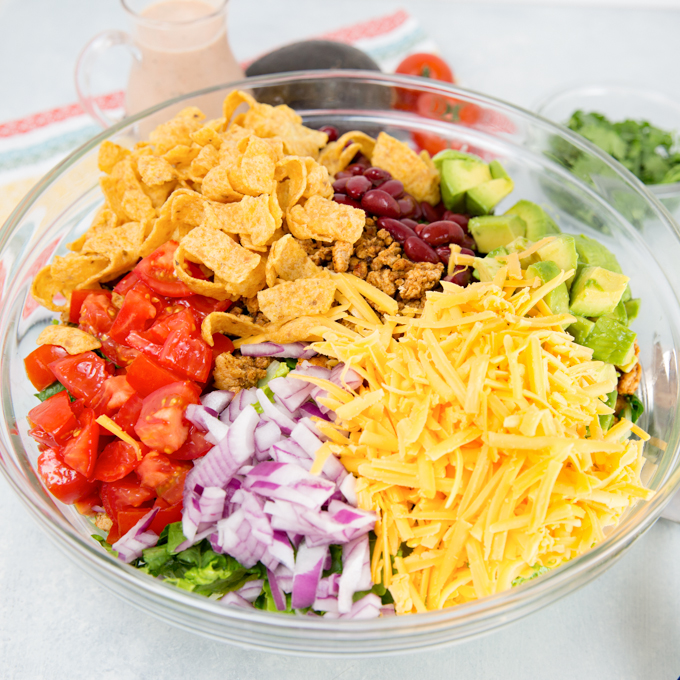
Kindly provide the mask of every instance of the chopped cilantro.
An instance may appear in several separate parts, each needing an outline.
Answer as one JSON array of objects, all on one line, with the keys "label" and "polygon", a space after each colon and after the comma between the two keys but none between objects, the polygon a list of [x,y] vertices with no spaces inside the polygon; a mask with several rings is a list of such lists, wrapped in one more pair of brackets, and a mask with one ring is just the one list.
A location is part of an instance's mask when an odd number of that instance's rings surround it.
[{"label": "chopped cilantro", "polygon": [[290,370],[295,370],[298,360],[293,358],[287,358],[284,360]]},{"label": "chopped cilantro", "polygon": [[[56,381],[44,389],[40,392],[34,395],[42,402],[57,394],[62,391],[66,391],[66,389],[60,382]],[[75,398],[71,394],[67,392],[68,395],[71,401],[75,401]]]},{"label": "chopped cilantro", "polygon": [[334,573],[341,574],[342,572],[342,546],[338,545],[330,545],[331,564],[330,568],[323,571],[322,576],[325,577],[329,576]]},{"label": "chopped cilantro", "polygon": [[616,415],[620,418],[626,418],[635,424],[644,412],[644,406],[639,398],[634,394],[632,395],[620,395],[624,400],[626,402],[624,407]]},{"label": "chopped cilantro", "polygon": [[[595,112],[587,113],[578,109],[571,117],[567,126],[587,139],[620,162],[646,185],[670,183],[680,181],[680,154],[675,147],[674,133],[657,128],[646,121],[625,120],[617,123],[612,122],[603,115]],[[579,176],[588,176],[592,170],[589,159],[571,148],[562,159]]]}]

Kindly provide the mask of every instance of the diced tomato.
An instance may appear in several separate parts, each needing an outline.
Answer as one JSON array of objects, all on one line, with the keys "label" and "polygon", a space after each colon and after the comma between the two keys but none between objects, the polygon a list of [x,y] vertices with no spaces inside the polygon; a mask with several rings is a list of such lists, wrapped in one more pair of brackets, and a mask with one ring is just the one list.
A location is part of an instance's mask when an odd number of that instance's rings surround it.
[{"label": "diced tomato", "polygon": [[149,527],[150,530],[160,535],[164,528],[169,524],[181,521],[183,504],[181,501],[173,505],[167,503],[160,498],[155,501],[154,507],[159,507],[160,509]]},{"label": "diced tomato", "polygon": [[187,334],[194,334],[198,332],[198,325],[195,317],[190,308],[178,306],[174,306],[171,313],[163,312],[144,335],[151,341],[161,345],[165,342],[172,331],[179,330]]},{"label": "diced tomato", "polygon": [[112,418],[129,436],[136,437],[134,426],[138,419],[141,412],[143,401],[142,397],[136,393],[122,405],[120,409]]},{"label": "diced tomato", "polygon": [[143,487],[136,475],[133,473],[118,481],[109,483],[102,483],[100,493],[103,505],[109,518],[116,522],[119,511],[128,506],[138,507],[147,502],[153,499],[156,495],[153,490]]},{"label": "diced tomato", "polygon": [[181,461],[174,461],[164,454],[153,451],[145,456],[137,468],[136,473],[140,479],[142,486],[153,488],[160,497],[170,504],[178,503],[182,498],[185,478],[192,465]]},{"label": "diced tomato", "polygon": [[93,516],[96,512],[92,509],[97,506],[101,506],[101,500],[98,493],[93,494],[75,502],[74,504],[78,512],[82,515],[89,516]]},{"label": "diced tomato", "polygon": [[136,275],[149,286],[152,290],[161,295],[169,297],[184,297],[192,294],[191,290],[176,276],[174,265],[174,254],[179,244],[174,241],[167,241],[161,246],[148,256],[140,261],[135,268]]},{"label": "diced tomato", "polygon": [[142,353],[151,358],[158,360],[162,350],[162,344],[157,344],[148,340],[146,332],[145,334],[135,331],[129,331],[126,342],[129,345],[137,351]]},{"label": "diced tomato", "polygon": [[28,378],[37,390],[41,391],[50,385],[57,379],[49,367],[50,363],[60,358],[67,356],[67,351],[61,347],[54,345],[41,345],[27,356],[24,360],[25,368]]},{"label": "diced tomato", "polygon": [[[112,292],[107,290],[94,290],[84,289],[82,290],[74,290],[71,295],[69,314],[69,322],[89,327],[106,332],[113,322],[117,309],[111,304]],[[113,316],[108,312],[111,307],[114,311]],[[93,334],[98,333],[82,328]]]},{"label": "diced tomato", "polygon": [[159,358],[160,363],[173,371],[198,382],[204,382],[209,378],[212,365],[213,355],[212,350],[202,338],[197,334],[190,335],[181,329],[172,331],[165,342]]},{"label": "diced tomato", "polygon": [[176,451],[169,455],[176,460],[193,460],[202,457],[214,446],[205,439],[205,433],[198,429],[192,424],[190,424],[187,438],[183,445]]},{"label": "diced tomato", "polygon": [[44,451],[46,449],[51,449],[58,450],[61,446],[61,445],[52,434],[47,433],[40,427],[34,427],[28,431],[29,436],[37,443],[40,451]]},{"label": "diced tomato", "polygon": [[188,297],[179,299],[176,302],[177,305],[182,305],[191,308],[196,315],[199,322],[202,322],[205,317],[212,312],[227,311],[233,302],[229,300],[221,301],[206,296],[198,295],[192,295]]},{"label": "diced tomato", "polygon": [[233,352],[234,348],[233,342],[226,336],[220,333],[214,333],[212,337],[213,341],[212,354],[213,352],[213,361],[221,354],[226,352],[230,353]]},{"label": "diced tomato", "polygon": [[89,405],[113,371],[113,365],[98,356],[93,352],[89,351],[79,354],[65,357],[50,363],[49,367],[58,379],[74,397],[84,399],[87,405]]},{"label": "diced tomato", "polygon": [[96,416],[92,409],[85,409],[79,419],[79,426],[72,436],[66,443],[63,450],[62,456],[65,463],[89,479],[93,475],[98,450],[99,426],[95,421]]},{"label": "diced tomato", "polygon": [[116,365],[124,367],[129,365],[136,357],[139,353],[138,350],[118,343],[109,336],[104,339],[101,339],[102,345],[101,349],[102,353]]},{"label": "diced tomato", "polygon": [[97,485],[88,481],[83,475],[63,463],[59,458],[54,450],[48,449],[40,454],[38,458],[38,471],[42,481],[50,493],[63,503],[72,504],[96,493]]},{"label": "diced tomato", "polygon": [[199,264],[191,262],[186,260],[184,264],[185,270],[194,278],[201,280],[209,280],[210,277]]},{"label": "diced tomato", "polygon": [[116,440],[106,446],[97,459],[93,474],[93,478],[104,482],[114,482],[122,479],[135,470],[139,462],[134,447],[130,444],[120,440]]},{"label": "diced tomato", "polygon": [[103,414],[110,416],[125,404],[127,400],[135,394],[135,390],[129,384],[125,375],[113,376],[106,379],[101,389],[92,401],[92,407],[98,416]]},{"label": "diced tomato", "polygon": [[130,507],[122,509],[118,513],[118,529],[122,537],[131,529],[147,514],[152,510],[148,507],[138,508]]},{"label": "diced tomato", "polygon": [[185,381],[167,385],[155,391],[145,398],[139,418],[135,426],[135,431],[140,440],[152,449],[166,453],[171,453],[179,449],[186,440],[188,435],[188,424],[183,415],[188,404],[198,404],[198,395],[193,384]]},{"label": "diced tomato", "polygon": [[137,284],[140,279],[134,269],[119,281],[114,288],[114,292],[125,296],[127,292]]},{"label": "diced tomato", "polygon": [[143,354],[139,354],[128,368],[126,377],[128,382],[142,397],[146,397],[165,386],[179,381],[181,377],[173,373],[162,367],[156,362]]},{"label": "diced tomato", "polygon": [[120,539],[122,535],[119,530],[118,523],[114,520],[111,528],[108,533],[107,538],[107,542],[112,545]]},{"label": "diced tomato", "polygon": [[60,391],[29,411],[28,415],[29,421],[54,438],[57,443],[65,441],[78,426],[78,422],[72,410],[70,400],[66,391]]},{"label": "diced tomato", "polygon": [[71,403],[71,408],[76,418],[79,419],[83,411],[87,406],[84,398],[79,398],[72,402]]},{"label": "diced tomato", "polygon": [[125,344],[129,331],[144,331],[155,317],[163,306],[161,300],[143,283],[139,282],[125,294],[124,302],[110,330],[109,334],[116,342]]}]

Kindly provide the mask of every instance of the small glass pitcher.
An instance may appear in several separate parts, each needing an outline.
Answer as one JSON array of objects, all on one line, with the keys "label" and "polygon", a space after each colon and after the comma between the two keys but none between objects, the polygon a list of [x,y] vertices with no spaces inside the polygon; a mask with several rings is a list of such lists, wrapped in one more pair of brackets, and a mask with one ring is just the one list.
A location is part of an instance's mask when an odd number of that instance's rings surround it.
[{"label": "small glass pitcher", "polygon": [[[134,23],[132,34],[114,30],[107,31],[95,37],[83,50],[76,65],[76,87],[82,107],[105,128],[116,122],[99,106],[93,93],[97,78],[100,59],[107,50],[123,45],[131,52],[133,59],[125,99],[126,115],[133,114],[178,95],[244,78],[243,71],[235,59],[228,42],[226,12],[227,0],[120,0],[123,7]],[[205,95],[191,102],[203,110],[208,117],[218,117],[221,111],[222,95]]]}]

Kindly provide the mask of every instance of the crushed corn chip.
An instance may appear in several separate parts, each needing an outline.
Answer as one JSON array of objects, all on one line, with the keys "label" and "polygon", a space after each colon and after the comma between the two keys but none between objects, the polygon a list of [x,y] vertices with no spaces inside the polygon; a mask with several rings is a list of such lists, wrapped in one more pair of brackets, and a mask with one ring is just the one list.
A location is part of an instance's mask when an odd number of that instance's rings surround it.
[{"label": "crushed corn chip", "polygon": [[329,310],[333,302],[336,286],[335,282],[329,279],[314,278],[316,279],[301,279],[281,283],[271,288],[263,290],[258,293],[258,301],[260,309],[272,322],[287,317],[305,316],[317,314],[323,314]]},{"label": "crushed corn chip", "polygon": [[36,341],[37,345],[56,345],[64,348],[70,355],[74,355],[91,350],[97,349],[101,347],[101,342],[93,336],[78,328],[60,325],[49,325],[41,332]]}]

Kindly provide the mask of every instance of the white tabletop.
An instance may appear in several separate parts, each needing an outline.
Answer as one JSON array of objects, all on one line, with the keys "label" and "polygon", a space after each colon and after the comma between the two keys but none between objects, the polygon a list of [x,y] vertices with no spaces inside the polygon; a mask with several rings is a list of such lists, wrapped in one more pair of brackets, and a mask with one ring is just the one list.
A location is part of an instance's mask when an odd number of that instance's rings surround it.
[{"label": "white tabletop", "polygon": [[[306,660],[249,651],[204,640],[138,612],[81,572],[47,540],[0,477],[0,678],[58,680],[198,677],[204,680],[220,679],[299,678],[446,678],[522,680],[528,678],[622,680],[675,680],[680,674],[680,525],[660,520],[612,569],[591,584],[534,615],[486,637],[441,651],[375,660]],[[419,19],[465,85],[528,107],[550,92],[580,82],[613,81],[644,85],[680,99],[680,40],[680,11],[601,8],[446,2],[442,0],[403,0],[400,4]],[[77,52],[90,36],[107,28],[125,28],[125,18],[116,0],[0,0],[0,122],[75,101],[72,73]],[[396,4],[385,0],[338,0],[334,3],[312,0],[231,0],[231,37],[238,58],[248,59],[278,44],[393,11]]]}]

